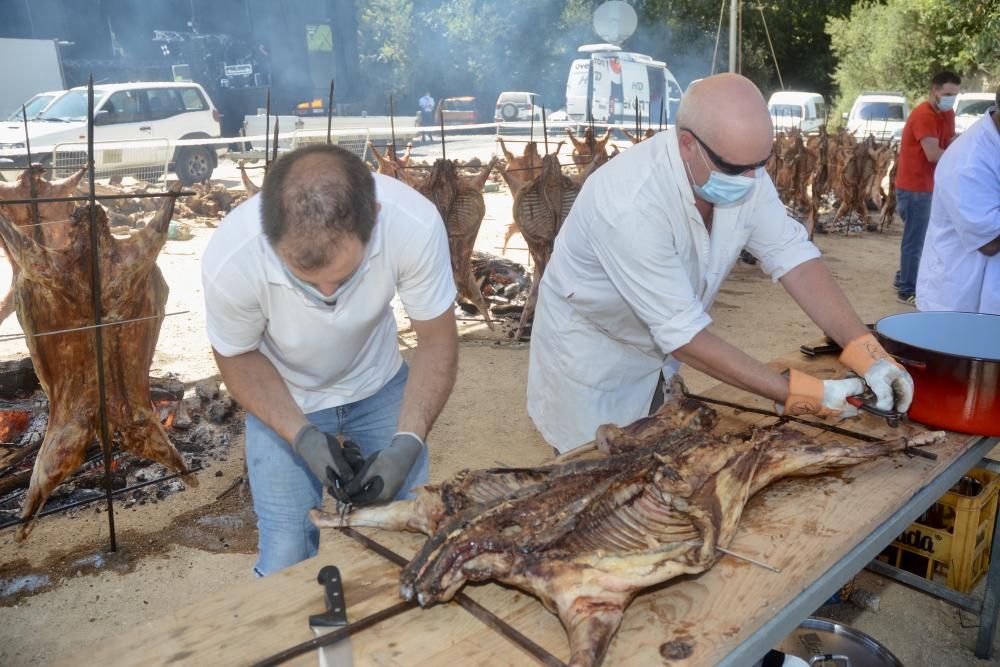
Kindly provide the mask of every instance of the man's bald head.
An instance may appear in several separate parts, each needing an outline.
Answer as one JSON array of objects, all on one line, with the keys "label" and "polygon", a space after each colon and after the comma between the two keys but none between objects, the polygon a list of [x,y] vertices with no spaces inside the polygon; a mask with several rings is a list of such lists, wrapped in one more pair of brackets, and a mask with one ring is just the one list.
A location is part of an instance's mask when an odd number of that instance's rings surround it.
[{"label": "man's bald head", "polygon": [[749,79],[737,74],[727,73],[705,78],[692,85],[682,99],[677,115],[677,128],[685,128],[693,132],[727,162],[738,164],[751,164],[759,161],[770,153],[773,140],[773,127],[766,103],[760,91]]},{"label": "man's bald head", "polygon": [[279,249],[301,270],[315,270],[327,264],[336,248],[345,235],[353,235],[364,245],[369,241],[377,214],[374,179],[368,167],[354,153],[333,145],[312,144],[288,153],[270,165],[263,184],[261,208],[263,230],[272,248]]}]

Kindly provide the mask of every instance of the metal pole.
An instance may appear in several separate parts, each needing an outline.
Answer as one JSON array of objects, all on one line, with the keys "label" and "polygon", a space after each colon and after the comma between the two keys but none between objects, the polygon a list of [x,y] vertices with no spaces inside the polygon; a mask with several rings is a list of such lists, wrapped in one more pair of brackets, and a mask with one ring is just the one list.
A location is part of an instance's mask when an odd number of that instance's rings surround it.
[{"label": "metal pole", "polygon": [[530,101],[530,126],[529,135],[530,141],[534,141],[533,131],[534,127],[534,101],[533,96]]},{"label": "metal pole", "polygon": [[270,137],[270,95],[271,91],[269,86],[266,93],[266,100],[265,113],[266,117],[265,132],[265,154],[264,158],[265,162],[265,174],[269,163],[270,147],[269,143]]},{"label": "metal pole", "polygon": [[439,114],[440,126],[441,143],[442,151],[442,159],[446,159],[445,136],[444,124],[443,107],[442,107]]},{"label": "metal pole", "polygon": [[390,121],[391,141],[393,160],[396,160],[396,137],[394,127],[394,96],[390,92],[389,99]]},{"label": "metal pole", "polygon": [[545,154],[548,155],[549,148],[548,147],[547,124],[546,118],[546,114],[544,105],[541,106],[542,117],[543,133],[545,150]]},{"label": "metal pole", "polygon": [[730,0],[729,35],[729,72],[737,72],[738,28],[739,0]]},{"label": "metal pole", "polygon": [[[26,107],[22,103],[22,115],[25,138],[26,155],[27,163],[27,171],[29,182],[29,195],[33,200],[37,197],[37,192],[34,178],[32,170],[32,160],[30,142],[30,137],[27,124]],[[42,230],[41,232],[38,204],[36,201],[32,201],[31,206],[32,216],[34,224],[33,236],[35,241],[41,243],[42,239]]]},{"label": "metal pole", "polygon": [[94,90],[93,77],[91,73],[88,83],[88,115],[87,130],[89,183],[90,193],[89,207],[90,219],[91,269],[92,302],[94,307],[96,357],[100,428],[104,460],[105,486],[111,552],[117,551],[113,503],[111,468],[112,462],[111,441],[107,417],[106,402],[105,371],[101,306],[101,291],[100,258],[98,244],[97,212],[94,153]]},{"label": "metal pole", "polygon": [[273,162],[277,159],[278,147],[279,126],[280,122],[280,116],[276,117],[274,126],[273,139],[271,143],[271,162]]},{"label": "metal pole", "polygon": [[331,144],[332,120],[335,83],[334,79],[331,79],[328,99],[327,122],[327,134],[326,141],[328,145]]}]

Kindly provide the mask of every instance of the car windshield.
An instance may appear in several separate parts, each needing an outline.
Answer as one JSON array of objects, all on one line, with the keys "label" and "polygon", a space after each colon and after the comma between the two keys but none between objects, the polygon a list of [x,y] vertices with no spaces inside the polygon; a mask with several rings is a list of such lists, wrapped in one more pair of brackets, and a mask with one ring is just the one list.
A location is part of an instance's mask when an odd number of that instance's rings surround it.
[{"label": "car windshield", "polygon": [[987,99],[983,100],[975,99],[969,99],[960,101],[955,111],[956,115],[980,116],[986,112],[993,104],[993,100]]},{"label": "car windshield", "polygon": [[[54,97],[54,95],[36,95],[27,102],[24,106],[24,111],[28,119],[34,119]],[[19,108],[6,118],[9,121],[18,121],[22,120],[22,109]]]},{"label": "car windshield", "polygon": [[803,107],[799,105],[785,104],[775,104],[770,106],[770,113],[772,116],[785,117],[797,117],[801,118],[803,115]]},{"label": "car windshield", "polygon": [[869,121],[900,121],[905,120],[903,104],[890,102],[873,102],[863,102],[859,104],[856,116],[859,119]]},{"label": "car windshield", "polygon": [[443,103],[442,108],[451,111],[471,111],[475,109],[474,100],[450,99],[446,99]]},{"label": "car windshield", "polygon": [[[41,120],[70,121],[85,120],[87,113],[87,92],[82,90],[69,91],[37,117]],[[99,105],[101,98],[105,91],[95,90],[95,107]]]}]

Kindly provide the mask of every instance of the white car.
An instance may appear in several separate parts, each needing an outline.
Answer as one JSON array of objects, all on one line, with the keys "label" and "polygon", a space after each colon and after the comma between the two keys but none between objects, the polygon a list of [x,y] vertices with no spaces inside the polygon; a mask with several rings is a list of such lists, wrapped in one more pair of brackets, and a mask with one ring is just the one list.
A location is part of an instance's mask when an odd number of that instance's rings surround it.
[{"label": "white car", "polygon": [[[215,138],[220,136],[220,114],[201,85],[189,82],[135,82],[94,86],[94,121],[95,169],[103,174],[118,173],[150,173],[157,178],[166,163],[185,185],[208,180],[217,164],[217,151],[213,144],[174,146],[176,141]],[[54,149],[58,148],[55,168],[62,170],[82,166],[87,138],[87,87],[77,87],[69,91],[28,124],[33,160],[51,164]],[[0,127],[0,151],[14,159],[14,166],[24,166],[24,142],[23,124],[6,123]]]},{"label": "white car", "polygon": [[[22,104],[23,108],[28,120],[32,120],[49,107],[57,100],[69,91],[61,90],[59,91],[49,91],[36,94]],[[22,108],[20,105],[16,110],[9,115],[5,120],[9,122],[23,122]]]},{"label": "white car", "polygon": [[531,120],[533,117],[536,121],[541,119],[541,101],[537,93],[525,92],[502,92],[497,99],[494,118],[496,122],[503,121],[507,122]]},{"label": "white car", "polygon": [[987,92],[977,92],[973,93],[960,93],[956,99],[955,110],[955,119],[956,133],[960,134],[968,129],[973,124],[980,119],[987,110],[996,103],[996,94]]},{"label": "white car", "polygon": [[865,92],[857,97],[849,113],[844,116],[847,121],[847,130],[861,140],[872,134],[879,141],[899,140],[909,112],[908,104],[902,93],[888,92]]}]

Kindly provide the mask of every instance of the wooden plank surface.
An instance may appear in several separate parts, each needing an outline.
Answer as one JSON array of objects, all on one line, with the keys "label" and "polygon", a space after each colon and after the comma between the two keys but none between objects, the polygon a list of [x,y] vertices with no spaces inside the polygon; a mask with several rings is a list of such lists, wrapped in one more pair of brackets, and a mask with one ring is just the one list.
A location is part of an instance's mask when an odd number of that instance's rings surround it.
[{"label": "wooden plank surface", "polygon": [[[632,666],[659,664],[686,667],[716,664],[891,515],[971,445],[971,437],[950,433],[945,443],[934,448],[938,461],[898,456],[867,463],[833,475],[780,481],[750,500],[730,549],[783,569],[779,575],[728,556],[702,575],[681,578],[639,596],[629,608],[604,664]],[[353,621],[398,603],[398,567],[335,531],[324,531],[320,555],[270,577],[250,582],[130,632],[85,657],[74,656],[72,664],[187,664],[246,665],[312,637],[307,621],[308,615],[323,611],[323,593],[315,578],[321,565],[336,564],[343,574],[349,619]],[[533,658],[451,602],[424,610],[414,609],[351,637],[355,665],[537,665]],[[465,593],[561,660],[569,659],[565,635],[559,621],[530,595],[494,584],[464,587]],[[893,430],[883,420],[865,415],[839,424],[845,428],[881,437],[912,435],[928,429],[907,422]],[[844,373],[833,356],[810,360],[797,355],[773,362],[775,368],[798,367],[823,378]],[[422,544],[423,536],[368,530],[366,534],[408,559]],[[719,407],[721,433],[773,422],[771,417]],[[770,402],[721,385],[707,395],[770,411]],[[315,652],[287,664],[316,665]],[[665,662],[663,655],[671,649],[689,656]],[[816,431],[819,442],[849,438]]]}]

